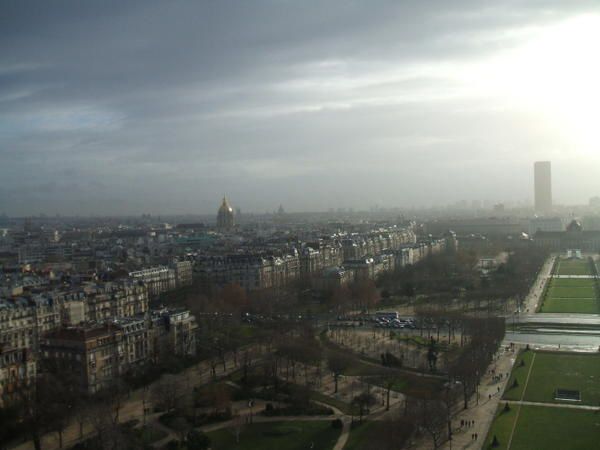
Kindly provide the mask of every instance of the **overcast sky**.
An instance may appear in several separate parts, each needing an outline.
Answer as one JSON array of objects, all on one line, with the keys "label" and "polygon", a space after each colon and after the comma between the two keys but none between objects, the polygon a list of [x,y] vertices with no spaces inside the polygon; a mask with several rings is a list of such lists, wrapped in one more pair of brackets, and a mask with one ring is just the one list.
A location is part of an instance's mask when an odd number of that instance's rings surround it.
[{"label": "overcast sky", "polygon": [[438,205],[461,200],[518,201],[532,199],[534,160],[552,160],[556,201],[581,204],[600,192],[599,86],[600,1],[400,1],[215,0],[195,1],[0,1],[0,210],[12,215],[40,214],[214,213],[224,193],[243,211],[271,211],[281,203],[289,212],[345,207]]}]

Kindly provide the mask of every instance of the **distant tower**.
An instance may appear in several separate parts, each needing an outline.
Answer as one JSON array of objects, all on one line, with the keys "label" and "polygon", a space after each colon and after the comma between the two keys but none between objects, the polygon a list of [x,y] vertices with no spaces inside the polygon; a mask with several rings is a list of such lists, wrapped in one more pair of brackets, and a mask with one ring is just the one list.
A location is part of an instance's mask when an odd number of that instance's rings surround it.
[{"label": "distant tower", "polygon": [[234,214],[233,209],[228,202],[226,197],[223,197],[222,203],[218,211],[217,218],[217,228],[221,230],[229,230],[233,228],[235,224],[234,218]]},{"label": "distant tower", "polygon": [[552,212],[552,194],[551,171],[551,161],[539,161],[534,163],[534,178],[535,200],[535,209],[536,213],[548,214]]}]

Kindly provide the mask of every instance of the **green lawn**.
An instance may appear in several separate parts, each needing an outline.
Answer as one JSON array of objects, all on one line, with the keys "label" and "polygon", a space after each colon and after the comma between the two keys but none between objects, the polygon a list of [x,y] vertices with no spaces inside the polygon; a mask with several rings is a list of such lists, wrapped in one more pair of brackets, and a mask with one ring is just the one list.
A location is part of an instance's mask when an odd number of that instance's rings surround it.
[{"label": "green lawn", "polygon": [[346,444],[343,450],[377,450],[393,448],[405,448],[403,444],[413,435],[414,429],[412,425],[407,422],[403,422],[396,417],[392,420],[387,421],[381,420],[365,421],[361,424],[355,423],[352,428]]},{"label": "green lawn", "polygon": [[568,299],[546,298],[539,311],[542,313],[561,313],[584,314],[600,314],[600,301],[596,299]]},{"label": "green lawn", "polygon": [[[524,388],[528,373],[534,353],[533,351],[521,351],[517,358],[504,394],[503,398],[511,400],[521,400],[521,396]],[[518,385],[517,387],[512,387],[516,378]],[[521,360],[525,361],[525,365],[521,366]]]},{"label": "green lawn", "polygon": [[544,299],[540,312],[551,313],[600,313],[600,301],[596,287],[596,281],[593,279],[563,279],[553,278]]},{"label": "green lawn", "polygon": [[[600,415],[592,411],[536,406],[522,406],[520,410],[517,424],[510,449],[515,450],[587,450],[598,448],[598,436],[600,436]],[[518,408],[518,406],[513,405],[509,413],[499,412],[489,432],[484,449],[491,449],[491,444],[494,434],[498,439],[500,446],[494,448],[501,450],[506,449]]]},{"label": "green lawn", "polygon": [[371,421],[365,421],[364,423],[352,429],[347,442],[343,450],[367,450],[369,449],[368,445],[371,438],[371,431],[375,431],[374,430],[375,423]]},{"label": "green lawn", "polygon": [[552,298],[566,298],[570,299],[583,298],[596,299],[596,292],[595,287],[587,287],[583,286],[573,287],[557,287],[553,286],[549,289],[548,296]]},{"label": "green lawn", "polygon": [[278,450],[282,449],[291,450],[303,450],[311,448],[327,450],[333,448],[340,434],[340,430],[331,428],[331,422],[327,421],[308,421],[261,423],[244,426],[241,431],[239,445],[235,441],[234,428],[223,429],[207,433],[211,441],[211,449],[216,450]]},{"label": "green lawn", "polygon": [[553,277],[551,280],[551,286],[554,287],[595,287],[596,283],[596,280],[592,278],[559,278]]},{"label": "green lawn", "polygon": [[[536,356],[525,395],[523,399],[527,401],[538,402],[565,403],[569,402],[554,400],[555,388],[580,390],[582,399],[581,404],[597,406],[600,402],[600,354],[584,354],[545,352],[535,352]],[[505,394],[504,398],[512,400],[520,400],[530,366],[533,352],[524,352],[518,357]],[[515,376],[519,384],[518,388],[511,388]],[[520,359],[525,359],[525,367],[520,367]]]},{"label": "green lawn", "polygon": [[556,271],[556,274],[561,275],[592,275],[592,270],[589,261],[585,260],[563,260],[561,259],[558,264]]},{"label": "green lawn", "polygon": [[512,405],[510,411],[506,412],[503,410],[504,406],[504,403],[500,403],[496,416],[487,436],[483,449],[487,449],[492,448],[491,445],[493,441],[493,437],[496,436],[500,445],[496,449],[502,450],[506,449],[512,430],[518,407],[517,405]]}]

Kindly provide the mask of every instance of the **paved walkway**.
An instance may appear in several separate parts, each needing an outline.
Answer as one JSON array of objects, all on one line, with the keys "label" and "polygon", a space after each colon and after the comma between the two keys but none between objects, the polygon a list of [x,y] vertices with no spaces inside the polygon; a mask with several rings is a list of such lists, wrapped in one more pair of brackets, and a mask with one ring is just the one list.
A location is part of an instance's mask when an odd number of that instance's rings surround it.
[{"label": "paved walkway", "polygon": [[537,402],[525,401],[513,400],[509,400],[505,402],[512,404],[531,406],[539,406],[544,407],[559,408],[576,409],[594,411],[600,411],[600,407],[592,406],[588,405],[572,404],[565,404],[551,403]]},{"label": "paved walkway", "polygon": [[552,276],[552,269],[557,256],[550,256],[546,261],[540,271],[537,279],[531,288],[529,293],[524,302],[522,313],[533,313],[537,311],[541,305],[542,298],[540,298],[544,291],[545,284]]},{"label": "paved walkway", "polygon": [[[479,389],[479,401],[477,405],[476,395],[471,399],[469,408],[455,415],[452,422],[453,436],[452,442],[447,442],[440,447],[445,450],[454,449],[461,449],[478,450],[482,448],[485,438],[493,420],[508,380],[511,371],[515,361],[518,349],[506,350],[506,345],[503,345],[497,358],[490,366],[489,371],[493,370],[495,374],[502,374],[502,378],[498,381],[494,380],[494,374],[489,372],[483,377]],[[473,425],[468,427],[465,425],[461,427],[461,419],[464,423],[474,421]],[[422,448],[423,450],[432,448],[431,442],[427,442]],[[477,440],[472,439],[473,434],[479,435]]]},{"label": "paved walkway", "polygon": [[553,278],[564,279],[594,279],[597,277],[594,275],[554,275]]}]

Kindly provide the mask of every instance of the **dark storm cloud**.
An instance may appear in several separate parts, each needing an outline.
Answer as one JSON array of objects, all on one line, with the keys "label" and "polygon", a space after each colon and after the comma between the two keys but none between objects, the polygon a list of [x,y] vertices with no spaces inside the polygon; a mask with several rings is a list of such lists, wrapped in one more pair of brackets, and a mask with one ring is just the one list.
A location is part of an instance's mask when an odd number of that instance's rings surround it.
[{"label": "dark storm cloud", "polygon": [[[36,212],[211,212],[221,193],[228,192],[245,210],[266,210],[282,202],[294,203],[287,209],[322,209],[342,198],[360,208],[381,197],[389,206],[449,199],[435,191],[448,191],[438,174],[455,169],[457,159],[476,171],[487,164],[486,154],[520,154],[513,148],[534,139],[531,134],[511,131],[519,116],[493,109],[481,111],[465,92],[458,92],[454,80],[430,66],[462,64],[519,44],[522,31],[591,10],[596,2],[547,2],[415,1],[181,1],[50,2],[4,1],[0,7],[0,209],[20,215]],[[417,193],[413,187],[420,179],[430,182],[430,193]]]}]

